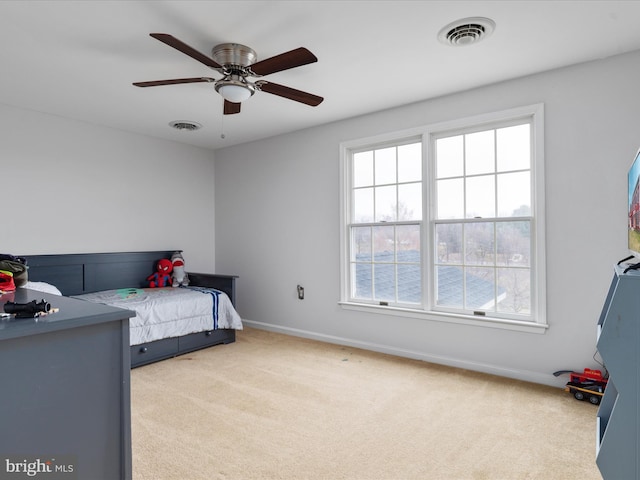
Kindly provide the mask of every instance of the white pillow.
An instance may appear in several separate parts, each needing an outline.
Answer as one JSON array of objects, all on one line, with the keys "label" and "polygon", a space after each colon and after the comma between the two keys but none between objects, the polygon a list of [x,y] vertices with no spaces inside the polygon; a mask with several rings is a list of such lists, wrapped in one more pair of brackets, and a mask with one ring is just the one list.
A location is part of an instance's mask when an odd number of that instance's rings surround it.
[{"label": "white pillow", "polygon": [[62,295],[58,288],[50,284],[43,282],[35,282],[29,281],[22,287],[25,288],[35,290],[47,293],[58,295]]}]

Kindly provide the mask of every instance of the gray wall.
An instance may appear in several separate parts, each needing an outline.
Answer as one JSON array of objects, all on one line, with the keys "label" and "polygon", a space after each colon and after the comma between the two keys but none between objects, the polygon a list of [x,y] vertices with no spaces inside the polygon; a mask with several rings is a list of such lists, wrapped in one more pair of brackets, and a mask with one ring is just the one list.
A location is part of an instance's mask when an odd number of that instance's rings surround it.
[{"label": "gray wall", "polygon": [[0,170],[3,218],[0,253],[25,254],[43,254],[183,249],[187,267],[194,271],[214,272],[215,268],[214,199],[214,152],[171,142],[167,142],[31,111],[0,105]]},{"label": "gray wall", "polygon": [[[596,323],[612,274],[612,265],[626,255],[626,172],[640,143],[640,53],[634,53],[531,76],[273,138],[216,151],[216,263],[218,270],[239,275],[238,306],[249,325],[553,385],[562,385],[568,379],[552,377],[554,370],[598,367],[594,362]],[[545,104],[547,311],[550,327],[543,335],[343,310],[339,305],[339,142],[536,103]],[[306,300],[296,298],[296,284],[305,285]]]}]

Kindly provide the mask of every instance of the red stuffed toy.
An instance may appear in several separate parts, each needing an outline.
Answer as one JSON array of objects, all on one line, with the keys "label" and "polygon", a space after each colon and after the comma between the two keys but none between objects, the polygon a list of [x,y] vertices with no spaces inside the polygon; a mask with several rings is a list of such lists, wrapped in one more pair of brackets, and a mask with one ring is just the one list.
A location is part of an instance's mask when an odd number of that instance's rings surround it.
[{"label": "red stuffed toy", "polygon": [[162,259],[157,262],[157,271],[153,274],[146,278],[149,282],[149,287],[154,288],[164,287],[171,286],[172,282],[171,271],[172,273],[173,267],[172,262],[167,259]]}]

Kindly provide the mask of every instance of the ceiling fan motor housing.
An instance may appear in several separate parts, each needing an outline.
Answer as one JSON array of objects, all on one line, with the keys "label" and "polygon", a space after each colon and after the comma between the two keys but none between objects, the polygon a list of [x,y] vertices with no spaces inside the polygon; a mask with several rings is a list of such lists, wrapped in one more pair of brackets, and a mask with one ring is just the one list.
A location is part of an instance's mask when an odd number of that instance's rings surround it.
[{"label": "ceiling fan motor housing", "polygon": [[225,67],[232,66],[237,66],[248,67],[257,61],[257,56],[254,50],[247,46],[235,43],[224,43],[215,46],[212,50],[212,57],[216,62]]}]

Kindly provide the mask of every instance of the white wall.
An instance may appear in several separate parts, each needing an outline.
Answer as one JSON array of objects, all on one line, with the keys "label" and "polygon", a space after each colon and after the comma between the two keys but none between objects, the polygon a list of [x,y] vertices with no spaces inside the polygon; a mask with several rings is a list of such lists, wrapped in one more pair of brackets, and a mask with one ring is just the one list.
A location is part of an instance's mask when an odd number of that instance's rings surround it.
[{"label": "white wall", "polygon": [[[594,367],[595,327],[611,276],[613,263],[626,256],[626,172],[640,143],[640,52],[621,56],[497,84],[270,139],[216,151],[216,262],[219,272],[239,274],[238,307],[246,324],[554,385],[561,385],[568,380],[551,376],[555,370]],[[542,335],[348,311],[339,308],[339,142],[541,102],[545,104],[546,202],[548,331]],[[305,285],[306,300],[296,298],[296,284]]]},{"label": "white wall", "polygon": [[213,273],[215,266],[214,191],[214,169],[213,152],[172,142],[167,142],[26,110],[0,105],[0,190],[2,197],[1,253],[32,254],[136,251],[183,249],[188,269]]}]

